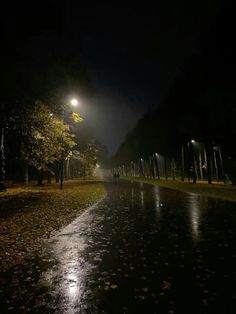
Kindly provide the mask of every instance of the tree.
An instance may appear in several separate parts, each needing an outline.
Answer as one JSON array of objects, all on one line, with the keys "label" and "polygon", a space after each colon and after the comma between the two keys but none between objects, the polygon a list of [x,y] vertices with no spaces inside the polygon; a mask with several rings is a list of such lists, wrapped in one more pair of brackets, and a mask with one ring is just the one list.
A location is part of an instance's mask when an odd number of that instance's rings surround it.
[{"label": "tree", "polygon": [[97,146],[93,143],[89,143],[84,151],[80,152],[79,155],[79,160],[81,164],[83,171],[83,176],[84,178],[89,175],[92,175],[96,165],[97,161],[96,154],[98,150]]},{"label": "tree", "polygon": [[62,152],[65,158],[76,144],[73,139],[74,136],[71,133],[68,125],[65,125],[61,119],[51,113],[50,109],[45,104],[38,102],[32,108],[25,112],[18,118],[17,125],[20,131],[22,144],[22,160],[25,165],[25,182],[28,183],[28,165],[32,166],[39,172],[39,184],[42,184],[42,175],[43,171],[49,170],[51,165],[57,160],[61,158]]}]

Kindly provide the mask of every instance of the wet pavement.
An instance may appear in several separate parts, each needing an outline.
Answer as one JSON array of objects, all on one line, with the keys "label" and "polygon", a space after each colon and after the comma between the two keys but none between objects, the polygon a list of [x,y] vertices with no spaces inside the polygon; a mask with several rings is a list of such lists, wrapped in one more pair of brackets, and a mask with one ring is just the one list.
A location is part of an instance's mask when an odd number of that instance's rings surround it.
[{"label": "wet pavement", "polygon": [[105,183],[109,195],[99,203],[86,211],[72,223],[55,235],[21,265],[16,266],[4,275],[0,291],[1,313],[147,313],[186,313],[190,314],[211,313],[236,313],[236,203],[227,202],[166,189],[140,183],[121,182],[119,183]]}]

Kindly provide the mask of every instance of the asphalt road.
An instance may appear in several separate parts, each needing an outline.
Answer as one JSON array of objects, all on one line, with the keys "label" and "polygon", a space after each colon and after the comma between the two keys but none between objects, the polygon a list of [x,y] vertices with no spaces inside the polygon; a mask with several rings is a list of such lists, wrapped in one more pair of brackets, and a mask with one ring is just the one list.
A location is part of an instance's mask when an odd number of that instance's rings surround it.
[{"label": "asphalt road", "polygon": [[226,202],[200,196],[190,193],[185,193],[134,182],[105,183],[109,195],[99,203],[86,211],[72,223],[43,244],[42,248],[30,256],[23,264],[13,268],[6,274],[0,291],[1,313],[146,313],[186,313],[190,314],[215,313],[236,314],[236,203]]}]

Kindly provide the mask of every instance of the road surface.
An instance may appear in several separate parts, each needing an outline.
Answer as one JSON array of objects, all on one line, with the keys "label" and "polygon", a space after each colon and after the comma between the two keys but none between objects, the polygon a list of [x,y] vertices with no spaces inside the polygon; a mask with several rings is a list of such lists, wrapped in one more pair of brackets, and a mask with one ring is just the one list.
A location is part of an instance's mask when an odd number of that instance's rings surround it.
[{"label": "road surface", "polygon": [[44,243],[42,248],[32,254],[23,265],[19,265],[4,275],[4,282],[0,290],[1,313],[146,313],[189,313],[193,314],[208,313],[236,314],[236,203],[227,202],[140,183],[128,182],[107,182],[106,187],[109,195],[100,202],[86,211],[73,222]]}]

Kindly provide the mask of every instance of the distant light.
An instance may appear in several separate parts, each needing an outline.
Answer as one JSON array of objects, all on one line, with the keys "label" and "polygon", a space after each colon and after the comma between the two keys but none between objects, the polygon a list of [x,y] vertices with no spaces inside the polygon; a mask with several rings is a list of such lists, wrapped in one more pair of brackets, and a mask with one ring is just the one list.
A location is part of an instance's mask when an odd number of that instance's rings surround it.
[{"label": "distant light", "polygon": [[192,138],[191,143],[195,143],[195,140],[193,139]]},{"label": "distant light", "polygon": [[74,98],[73,98],[70,103],[71,103],[72,106],[76,107],[78,104],[78,100]]},{"label": "distant light", "polygon": [[50,117],[54,117],[52,116],[55,114],[51,113],[49,115]]}]

